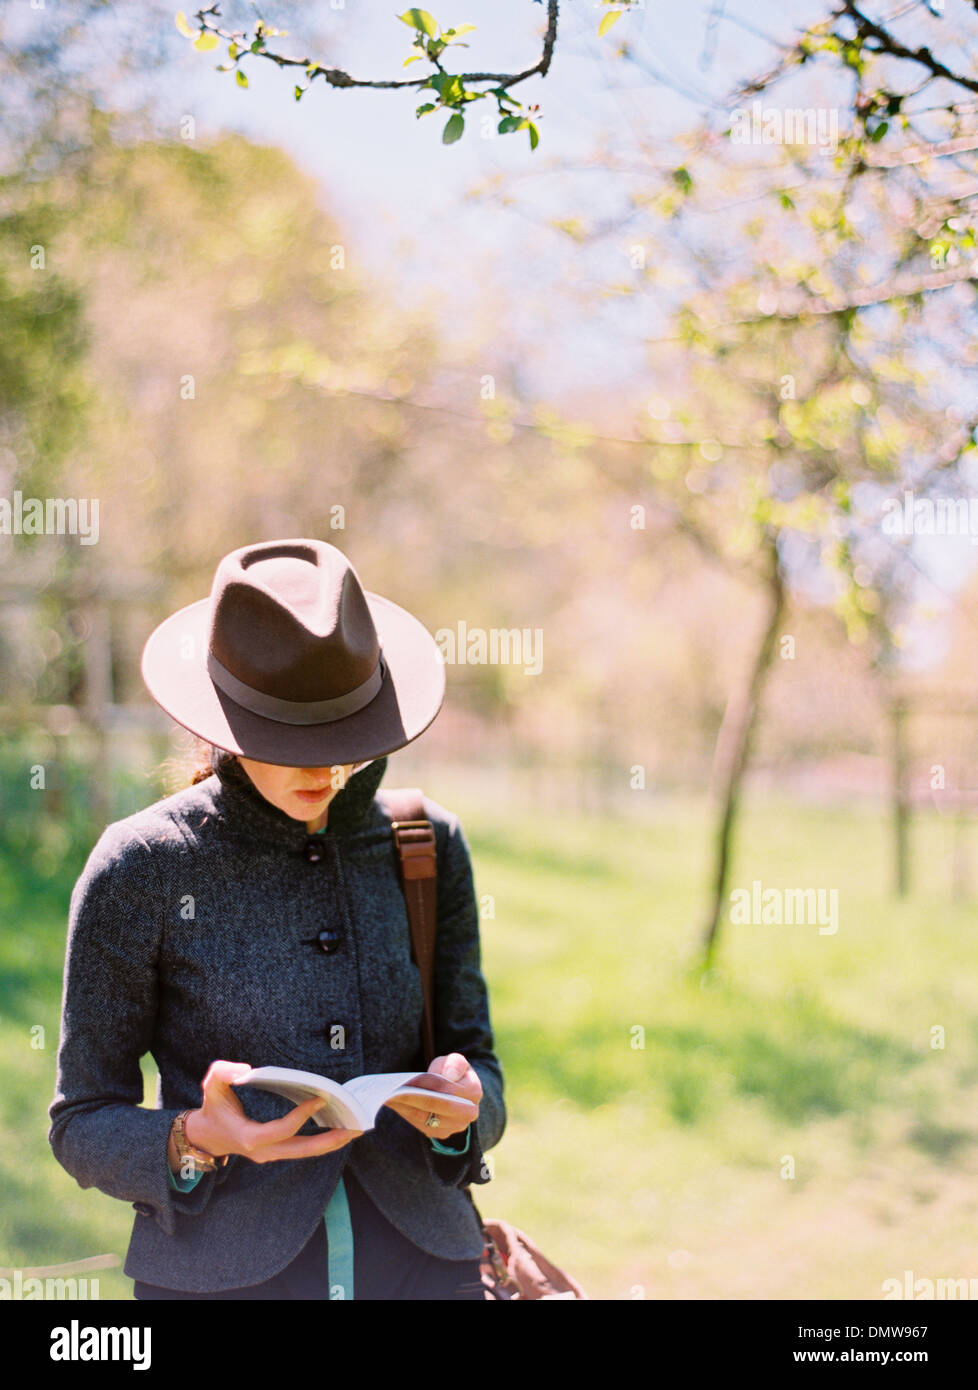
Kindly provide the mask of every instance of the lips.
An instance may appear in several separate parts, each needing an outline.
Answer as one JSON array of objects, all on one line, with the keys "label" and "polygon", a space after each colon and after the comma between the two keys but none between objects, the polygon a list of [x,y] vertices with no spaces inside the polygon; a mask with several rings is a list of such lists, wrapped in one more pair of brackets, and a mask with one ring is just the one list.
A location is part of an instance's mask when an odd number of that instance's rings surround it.
[{"label": "lips", "polygon": [[321,800],[329,795],[331,788],[327,786],[321,789],[315,790],[298,790],[295,794],[304,800],[310,802]]}]

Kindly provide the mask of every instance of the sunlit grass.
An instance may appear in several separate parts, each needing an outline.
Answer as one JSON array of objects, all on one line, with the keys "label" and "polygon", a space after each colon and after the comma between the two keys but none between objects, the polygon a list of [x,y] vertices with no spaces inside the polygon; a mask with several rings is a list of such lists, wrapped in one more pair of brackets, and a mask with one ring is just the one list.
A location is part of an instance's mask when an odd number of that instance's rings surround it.
[{"label": "sunlit grass", "polygon": [[[643,824],[518,811],[503,815],[434,790],[461,815],[473,853],[482,914],[483,961],[506,1086],[509,1128],[494,1154],[495,1180],[473,1192],[483,1213],[520,1224],[595,1297],[879,1298],[883,1280],[913,1269],[918,1277],[978,1277],[972,1234],[978,1205],[978,993],[973,904],[951,902],[945,826],[924,820],[915,831],[916,891],[899,904],[888,896],[889,848],[885,822],[873,812],[758,804],[748,807],[740,828],[731,886],[827,887],[839,892],[839,930],[830,936],[813,925],[726,926],[714,970],[704,979],[689,968],[703,913],[709,830],[702,806],[679,800]],[[76,1185],[55,1162],[45,1139],[53,1085],[67,895],[80,865],[67,860],[54,875],[26,874],[21,857],[0,859],[0,1115],[0,1265],[50,1264],[127,1249],[132,1207]],[[130,1297],[131,1282],[118,1271],[100,1272],[102,1297]],[[146,1058],[147,1102],[153,1104],[154,1068]]]}]

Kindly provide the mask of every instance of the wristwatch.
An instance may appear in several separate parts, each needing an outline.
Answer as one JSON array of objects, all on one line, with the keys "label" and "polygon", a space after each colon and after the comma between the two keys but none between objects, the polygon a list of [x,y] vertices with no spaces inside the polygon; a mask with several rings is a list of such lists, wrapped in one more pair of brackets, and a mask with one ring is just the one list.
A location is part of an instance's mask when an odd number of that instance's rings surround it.
[{"label": "wristwatch", "polygon": [[215,1171],[218,1166],[225,1167],[231,1155],[227,1154],[215,1157],[191,1144],[186,1134],[185,1122],[190,1110],[184,1110],[173,1120],[172,1133],[179,1166],[182,1166],[185,1159],[190,1158],[195,1168],[203,1173]]}]

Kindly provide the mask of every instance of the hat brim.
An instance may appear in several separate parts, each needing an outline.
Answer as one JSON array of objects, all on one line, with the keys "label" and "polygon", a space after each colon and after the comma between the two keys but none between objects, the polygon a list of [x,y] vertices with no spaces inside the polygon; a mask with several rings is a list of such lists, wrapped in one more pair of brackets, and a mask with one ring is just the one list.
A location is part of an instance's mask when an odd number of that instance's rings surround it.
[{"label": "hat brim", "polygon": [[364,590],[387,666],[380,691],[363,709],[341,719],[317,725],[292,725],[253,714],[216,687],[207,670],[210,599],[203,599],[175,612],[153,631],[145,644],[140,665],[144,681],[155,702],[182,727],[217,747],[257,761],[296,767],[325,767],[365,761],[393,752],[417,738],[433,722],[444,700],[446,680],[443,657],[431,634],[413,615],[379,595]]}]

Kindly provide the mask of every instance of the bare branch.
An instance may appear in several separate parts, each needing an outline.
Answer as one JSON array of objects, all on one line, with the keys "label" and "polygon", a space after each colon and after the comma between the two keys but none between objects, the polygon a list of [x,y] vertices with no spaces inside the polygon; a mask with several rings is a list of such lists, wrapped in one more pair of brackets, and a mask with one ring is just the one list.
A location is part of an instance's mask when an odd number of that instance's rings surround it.
[{"label": "bare branch", "polygon": [[885,29],[864,15],[853,0],[844,0],[841,13],[851,18],[857,26],[857,37],[862,39],[873,38],[878,46],[869,51],[915,62],[925,67],[935,76],[950,81],[971,91],[978,92],[978,80],[954,72],[934,56],[927,46],[911,49],[902,44]]},{"label": "bare branch", "polygon": [[[904,11],[892,15],[883,23],[876,22],[864,14],[855,0],[843,0],[826,21],[809,28],[776,65],[765,73],[738,88],[731,99],[735,101],[760,93],[782,77],[790,69],[814,57],[810,40],[831,39],[844,46],[873,40],[866,50],[876,56],[888,56],[920,65],[928,71],[931,79],[940,78],[972,92],[978,92],[978,79],[954,71],[934,55],[929,47],[910,48],[897,39],[886,26],[899,18]],[[850,19],[855,27],[855,34],[837,32],[838,20]],[[978,0],[972,0],[972,7],[978,12]]]}]

